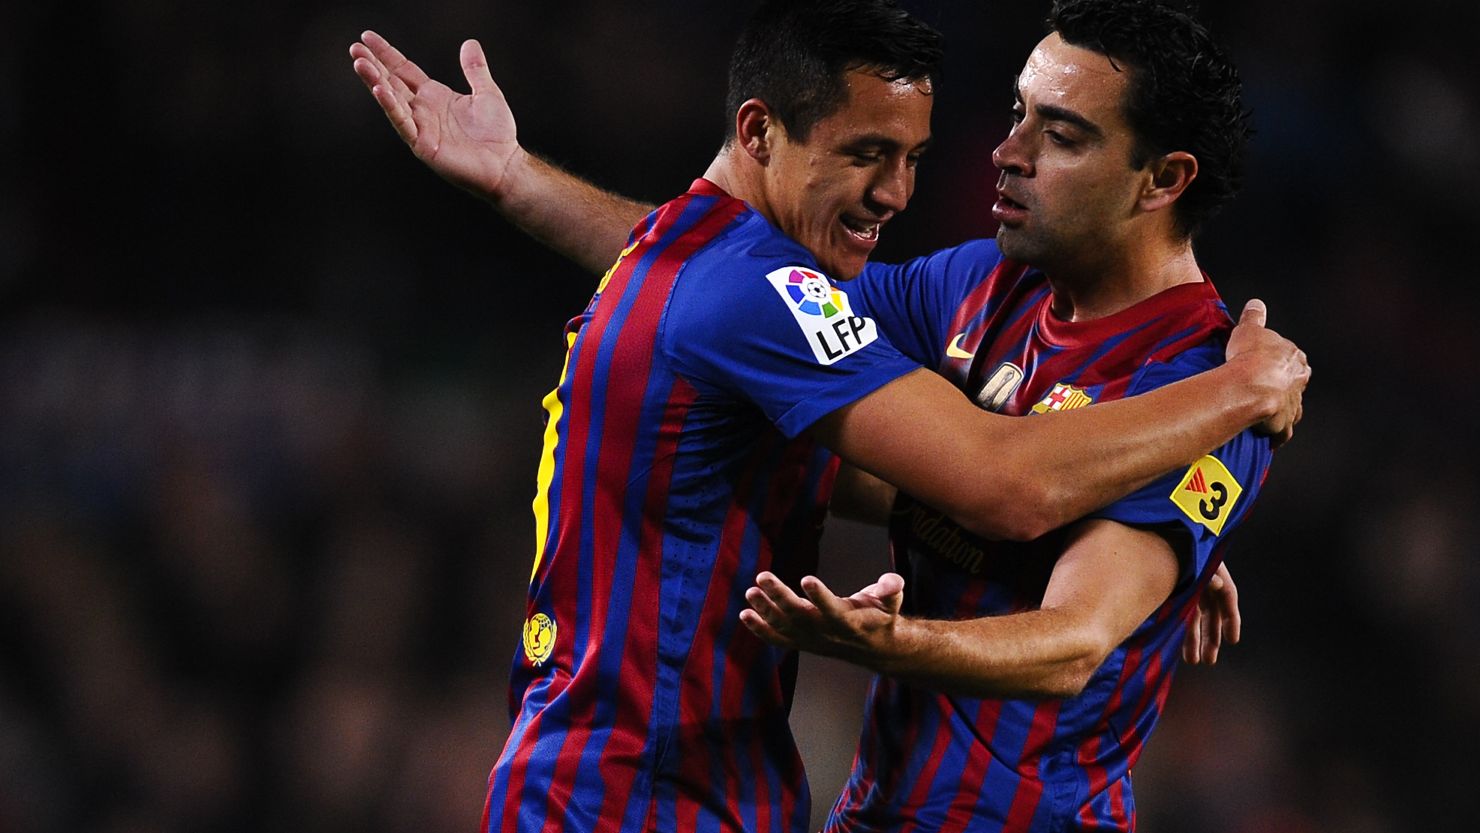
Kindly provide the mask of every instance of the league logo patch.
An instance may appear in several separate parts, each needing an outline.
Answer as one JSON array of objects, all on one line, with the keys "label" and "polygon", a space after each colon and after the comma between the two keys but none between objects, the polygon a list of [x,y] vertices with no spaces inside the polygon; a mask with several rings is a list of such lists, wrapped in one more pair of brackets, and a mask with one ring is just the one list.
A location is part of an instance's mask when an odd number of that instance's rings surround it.
[{"label": "league logo patch", "polygon": [[976,403],[984,409],[993,412],[999,412],[1017,390],[1025,375],[1022,369],[1011,363],[1003,362],[994,371],[975,396]]},{"label": "league logo patch", "polygon": [[1041,401],[1032,407],[1031,412],[1040,414],[1052,411],[1066,411],[1086,406],[1093,403],[1093,399],[1083,389],[1061,382],[1055,384],[1049,394]]},{"label": "league logo patch", "polygon": [[1219,535],[1243,491],[1242,487],[1224,464],[1214,456],[1209,455],[1202,458],[1192,465],[1170,495],[1172,502],[1190,518],[1210,530],[1215,535]]},{"label": "league logo patch", "polygon": [[824,365],[830,365],[870,344],[879,338],[874,320],[853,315],[846,294],[820,273],[814,270],[798,266],[776,269],[765,276],[787,304],[806,337],[817,361]]},{"label": "league logo patch", "polygon": [[538,613],[526,620],[524,625],[522,643],[526,658],[537,667],[543,664],[551,656],[557,634],[557,625],[550,617],[542,613]]}]

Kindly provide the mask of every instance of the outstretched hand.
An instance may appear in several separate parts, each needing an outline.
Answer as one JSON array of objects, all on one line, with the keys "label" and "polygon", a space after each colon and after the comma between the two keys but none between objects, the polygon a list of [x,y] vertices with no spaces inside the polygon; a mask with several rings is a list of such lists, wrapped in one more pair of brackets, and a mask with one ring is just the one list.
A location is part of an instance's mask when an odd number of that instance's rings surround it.
[{"label": "outstretched hand", "polygon": [[1246,303],[1237,325],[1231,333],[1225,352],[1228,362],[1241,361],[1251,366],[1256,384],[1269,390],[1279,405],[1259,426],[1262,431],[1270,435],[1275,446],[1281,445],[1293,436],[1294,427],[1303,416],[1303,393],[1310,379],[1311,370],[1305,353],[1292,342],[1266,327],[1267,309],[1262,300],[1254,299]]},{"label": "outstretched hand", "polygon": [[495,199],[511,164],[521,152],[512,111],[491,75],[482,48],[475,39],[463,42],[459,60],[472,93],[462,94],[433,79],[381,36],[369,30],[349,50],[355,71],[413,153],[446,180],[481,197]]},{"label": "outstretched hand", "polygon": [[771,572],[762,572],[744,596],[751,607],[740,612],[741,622],[757,636],[774,645],[842,659],[873,668],[880,649],[891,634],[899,619],[903,598],[904,579],[896,573],[885,573],[874,583],[846,597],[838,597],[818,578],[809,575],[799,582],[805,596],[799,596]]}]

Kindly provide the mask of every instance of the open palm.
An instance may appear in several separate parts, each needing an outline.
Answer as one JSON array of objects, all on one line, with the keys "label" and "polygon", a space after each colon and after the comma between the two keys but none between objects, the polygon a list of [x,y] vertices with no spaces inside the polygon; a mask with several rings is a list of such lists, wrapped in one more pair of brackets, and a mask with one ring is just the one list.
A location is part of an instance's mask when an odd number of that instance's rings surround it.
[{"label": "open palm", "polygon": [[462,188],[484,196],[496,193],[519,147],[514,116],[490,72],[481,46],[474,39],[463,42],[459,59],[472,93],[462,94],[433,79],[381,36],[367,30],[350,49],[354,70],[382,108],[390,122],[415,155],[445,179]]}]

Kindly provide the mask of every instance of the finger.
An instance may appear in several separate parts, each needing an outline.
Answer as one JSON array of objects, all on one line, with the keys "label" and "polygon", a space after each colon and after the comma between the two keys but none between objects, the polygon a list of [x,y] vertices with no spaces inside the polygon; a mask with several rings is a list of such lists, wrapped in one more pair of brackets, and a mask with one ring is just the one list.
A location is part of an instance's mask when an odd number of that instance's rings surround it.
[{"label": "finger", "polygon": [[814,576],[806,576],[800,582],[802,590],[810,600],[823,615],[836,618],[846,614],[848,606],[840,599],[818,578]]},{"label": "finger", "polygon": [[1181,649],[1182,660],[1186,663],[1195,665],[1198,659],[1196,642],[1199,629],[1198,619],[1201,613],[1195,605],[1192,620],[1184,637]]},{"label": "finger", "polygon": [[1266,326],[1267,316],[1267,307],[1262,300],[1256,298],[1250,300],[1245,304],[1238,323],[1242,325],[1246,323],[1261,327]]},{"label": "finger", "polygon": [[421,85],[429,81],[429,76],[390,43],[373,31],[367,30],[361,34],[361,40],[389,73],[403,81],[411,92],[415,92]]},{"label": "finger", "polygon": [[1202,653],[1202,663],[1209,665],[1216,665],[1220,644],[1221,621],[1222,617],[1219,612],[1211,612],[1203,618]]},{"label": "finger", "polygon": [[414,144],[418,132],[409,108],[401,97],[396,95],[387,85],[388,79],[374,61],[361,55],[356,57],[353,63],[353,69],[375,99],[400,136],[409,144]]},{"label": "finger", "polygon": [[768,572],[763,572],[757,575],[756,585],[783,614],[790,616],[796,613],[810,612],[815,610],[814,605],[806,599],[799,596],[788,586],[772,573]]},{"label": "finger", "polygon": [[385,84],[376,84],[371,90],[372,95],[379,104],[395,130],[405,143],[414,147],[420,134],[420,130],[414,118],[411,108]]},{"label": "finger", "polygon": [[756,587],[751,587],[745,592],[744,597],[751,609],[773,626],[778,627],[782,626],[787,620],[786,614],[782,612],[762,590]]},{"label": "finger", "polygon": [[854,596],[868,596],[879,601],[886,602],[896,597],[902,598],[904,583],[903,577],[893,572],[882,574],[877,581],[857,591]]},{"label": "finger", "polygon": [[353,70],[367,88],[372,91],[376,85],[382,83],[385,79],[378,66],[372,59],[362,56],[356,56],[352,63]]},{"label": "finger", "polygon": [[1184,660],[1192,664],[1198,664],[1201,660],[1202,612],[1199,606],[1194,606],[1194,612],[1183,645]]},{"label": "finger", "polygon": [[489,94],[502,95],[493,78],[480,43],[474,39],[469,39],[462,44],[460,51],[460,61],[464,74],[474,95]]},{"label": "finger", "polygon": [[1230,575],[1228,579],[1228,587],[1227,594],[1229,599],[1228,614],[1225,619],[1223,637],[1229,644],[1238,644],[1241,638],[1242,621],[1240,609],[1238,603],[1238,593],[1236,585]]},{"label": "finger", "polygon": [[795,645],[787,638],[768,624],[761,616],[751,609],[741,609],[739,616],[741,622],[747,629],[765,642],[782,647],[795,649]]}]

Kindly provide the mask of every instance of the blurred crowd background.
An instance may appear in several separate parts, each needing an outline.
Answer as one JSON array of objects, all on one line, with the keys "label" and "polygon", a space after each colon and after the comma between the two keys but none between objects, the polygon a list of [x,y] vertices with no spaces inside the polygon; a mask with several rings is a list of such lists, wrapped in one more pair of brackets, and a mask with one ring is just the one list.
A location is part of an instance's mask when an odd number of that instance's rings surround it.
[{"label": "blurred crowd background", "polygon": [[[101,0],[84,4],[4,3],[0,14],[0,831],[474,831],[487,774],[508,729],[506,673],[516,650],[533,540],[530,510],[544,394],[559,374],[564,321],[583,307],[594,283],[425,171],[401,145],[351,71],[345,49],[368,26],[384,33],[437,77],[462,85],[455,58],[463,37],[481,38],[529,146],[613,189],[661,202],[700,174],[719,143],[725,54],[751,3],[402,0],[341,4]],[[1480,781],[1480,588],[1476,290],[1471,248],[1480,235],[1480,85],[1473,61],[1480,6],[1467,0],[1243,0],[1201,10],[1240,62],[1257,125],[1244,193],[1200,240],[1200,257],[1233,308],[1254,295],[1269,301],[1272,324],[1307,348],[1316,372],[1298,439],[1279,454],[1262,501],[1230,552],[1246,621],[1245,640],[1212,669],[1184,669],[1137,775],[1141,828],[1148,833],[1378,833],[1475,829],[1470,805]],[[906,2],[948,36],[949,59],[915,203],[886,233],[881,258],[895,260],[991,232],[991,149],[1007,130],[1011,78],[1041,33],[1047,2]],[[795,714],[820,819],[842,782],[852,753],[865,676],[847,666],[805,658]],[[835,522],[825,539],[824,578],[853,587],[876,576],[887,559],[879,532]]]}]

